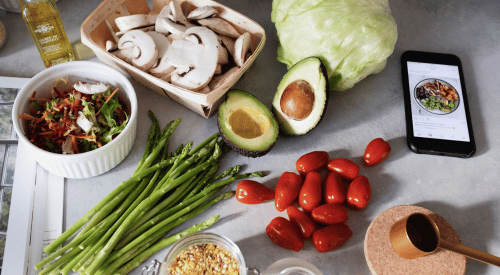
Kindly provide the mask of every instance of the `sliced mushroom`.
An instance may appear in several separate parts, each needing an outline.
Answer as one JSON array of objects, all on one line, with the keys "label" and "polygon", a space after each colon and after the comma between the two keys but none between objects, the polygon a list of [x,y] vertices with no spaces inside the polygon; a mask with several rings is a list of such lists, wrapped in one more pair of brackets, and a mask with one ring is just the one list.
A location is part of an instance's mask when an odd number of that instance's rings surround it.
[{"label": "sliced mushroom", "polygon": [[222,73],[222,68],[221,64],[217,64],[216,69],[214,73],[216,75],[218,75]]},{"label": "sliced mushroom", "polygon": [[235,49],[234,60],[236,64],[237,65],[241,67],[242,67],[245,60],[246,55],[250,48],[251,37],[249,33],[247,32],[246,32],[236,39],[235,44]]},{"label": "sliced mushroom", "polygon": [[218,88],[223,84],[227,82],[232,76],[236,74],[239,68],[240,67],[235,66],[233,67],[223,74],[217,75],[214,76],[209,83],[208,86],[210,89],[212,91]]},{"label": "sliced mushroom", "polygon": [[113,51],[110,51],[110,53],[123,60],[128,63],[132,64],[133,48],[129,48],[121,50],[117,48]]},{"label": "sliced mushroom", "polygon": [[86,133],[88,133],[92,127],[93,125],[93,123],[85,117],[85,116],[81,110],[80,112],[79,110],[78,115],[76,122],[79,127]]},{"label": "sliced mushroom", "polygon": [[146,33],[151,36],[155,42],[158,48],[158,54],[157,59],[154,65],[149,69],[149,73],[157,77],[162,79],[174,71],[175,67],[166,60],[165,56],[169,46],[170,46],[170,42],[168,38],[164,35],[158,32],[151,31]]},{"label": "sliced mushroom", "polygon": [[[131,29],[134,30],[140,30],[144,32],[153,31],[155,30],[155,25],[151,25],[149,26],[142,27]],[[127,32],[131,30],[127,30],[125,31],[121,31],[116,33],[116,35],[119,39],[120,38]]]},{"label": "sliced mushroom", "polygon": [[223,43],[223,44],[228,51],[231,56],[234,56],[235,51],[234,50],[235,39],[224,35],[219,35],[219,37]]},{"label": "sliced mushroom", "polygon": [[174,0],[169,3],[170,11],[173,16],[174,20],[173,21],[181,24],[187,27],[188,28],[195,26],[194,25],[188,22],[180,4],[179,0]]},{"label": "sliced mushroom", "polygon": [[133,15],[118,17],[115,20],[115,22],[120,31],[123,32],[133,29],[147,26],[154,25],[156,20],[156,15],[140,14],[135,14]]},{"label": "sliced mushroom", "polygon": [[188,38],[186,39],[179,39],[173,40],[171,44],[166,53],[167,59],[173,66],[178,67],[192,67],[196,65],[201,57],[203,50],[203,45],[199,43],[197,39],[193,41],[193,40]]},{"label": "sliced mushroom", "polygon": [[176,23],[169,18],[169,15],[171,12],[169,5],[166,5],[161,11],[158,15],[155,22],[155,31],[166,34],[172,33],[170,34],[180,35],[184,33],[184,32],[189,28],[184,25],[177,23]]},{"label": "sliced mushroom", "polygon": [[236,38],[240,36],[240,34],[230,23],[223,19],[219,18],[206,18],[208,19],[204,19],[198,20],[198,23],[206,27],[219,34],[225,35],[231,37]]},{"label": "sliced mushroom", "polygon": [[79,81],[72,86],[75,90],[85,94],[91,94],[100,93],[104,92],[109,89],[110,85],[101,82],[91,83],[83,82]]},{"label": "sliced mushroom", "polygon": [[109,52],[117,50],[118,48],[117,44],[114,41],[108,40],[106,42],[106,51]]},{"label": "sliced mushroom", "polygon": [[198,20],[208,18],[218,14],[218,10],[213,7],[214,6],[210,6],[206,5],[208,6],[203,6],[196,9],[189,13],[189,14],[187,17],[188,20]]},{"label": "sliced mushroom", "polygon": [[62,143],[62,153],[65,154],[75,154],[72,139],[72,138],[68,136],[65,141],[66,142]]},{"label": "sliced mushroom", "polygon": [[132,56],[131,61],[133,65],[142,70],[145,71],[152,67],[157,60],[158,53],[158,49],[152,37],[146,33],[140,30],[131,30],[122,36],[118,42],[118,48],[121,50],[128,49],[132,48]]},{"label": "sliced mushroom", "polygon": [[188,38],[192,41],[184,40],[174,40],[169,48],[167,52],[167,60],[177,67],[181,62],[183,66],[189,66],[190,70],[186,73],[180,74],[177,73],[172,75],[171,83],[180,87],[196,91],[206,86],[213,76],[217,66],[218,56],[218,45],[219,47],[218,36],[212,31],[203,27],[192,27],[185,32],[185,37],[193,36],[197,38],[199,45],[192,42],[193,38]]},{"label": "sliced mushroom", "polygon": [[164,61],[169,67],[162,73],[156,76],[157,77],[167,82],[171,82],[171,79],[173,75],[181,74],[183,73],[187,73],[190,69],[189,67],[177,68],[176,68],[167,61],[166,60],[165,55],[164,57],[165,61]]},{"label": "sliced mushroom", "polygon": [[203,88],[196,92],[204,94],[206,94],[210,93],[211,90],[210,89],[208,86],[204,86]]},{"label": "sliced mushroom", "polygon": [[228,51],[223,44],[224,43],[220,40],[222,39],[218,39],[219,44],[218,47],[218,64],[224,65],[229,63],[229,56]]}]

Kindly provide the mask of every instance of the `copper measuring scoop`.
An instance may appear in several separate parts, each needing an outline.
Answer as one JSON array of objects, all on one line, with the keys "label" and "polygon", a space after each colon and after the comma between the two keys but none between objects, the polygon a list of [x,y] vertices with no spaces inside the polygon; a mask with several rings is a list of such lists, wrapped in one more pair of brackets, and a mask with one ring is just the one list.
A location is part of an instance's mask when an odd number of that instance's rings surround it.
[{"label": "copper measuring scoop", "polygon": [[479,261],[500,267],[500,258],[490,254],[483,252],[455,243],[441,239],[438,227],[434,221],[427,215],[420,213],[414,213],[398,221],[391,227],[390,234],[390,239],[392,246],[398,255],[406,259],[413,259],[421,257],[434,252],[439,248],[454,252]]}]

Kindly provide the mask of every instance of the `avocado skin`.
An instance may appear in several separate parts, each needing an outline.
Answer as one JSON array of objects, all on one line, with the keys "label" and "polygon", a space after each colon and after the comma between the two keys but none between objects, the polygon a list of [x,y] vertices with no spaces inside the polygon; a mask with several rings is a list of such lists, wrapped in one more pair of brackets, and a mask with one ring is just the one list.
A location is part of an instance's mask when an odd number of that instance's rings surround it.
[{"label": "avocado skin", "polygon": [[[326,98],[324,104],[325,105],[322,113],[320,116],[320,118],[314,127],[310,130],[308,132],[312,131],[318,124],[320,124],[323,119],[327,109],[330,98],[329,93],[329,81],[326,81],[325,86]],[[321,61],[320,68],[322,72],[322,73],[325,77],[328,76],[326,69],[326,68],[323,63]]]},{"label": "avocado skin", "polygon": [[[301,133],[294,134],[286,131],[281,127],[280,128],[280,133],[282,136],[286,136],[291,137],[303,135],[310,132],[311,131],[322,121],[326,111],[329,101],[329,82],[327,76],[328,76],[326,68],[321,60],[321,58],[314,56],[310,56],[312,57],[307,57],[293,65],[288,72],[289,72],[295,69],[299,66],[300,66],[302,62],[308,59],[314,58],[318,59],[320,64],[319,67],[323,76],[328,81],[325,81],[325,98],[324,107],[322,112],[320,115],[319,120],[306,131]],[[277,111],[274,104],[272,104],[272,111],[276,118],[278,119]],[[281,91],[276,91],[279,92]]]},{"label": "avocado skin", "polygon": [[[227,98],[219,108],[217,123],[218,128],[221,138],[231,149],[244,156],[249,157],[255,158],[263,156],[267,154],[272,148],[277,141],[277,137],[270,142],[265,149],[261,150],[251,150],[243,148],[234,143],[227,135],[224,130],[220,122],[225,120],[221,115],[221,107],[224,108],[224,104],[227,104]],[[272,122],[275,131],[279,132],[279,127],[277,122],[273,114],[265,105],[252,95],[246,92],[238,90],[233,90],[228,92],[228,97],[233,92],[243,94],[252,100],[259,103],[257,104],[262,108],[263,108],[262,112],[268,115]]]}]

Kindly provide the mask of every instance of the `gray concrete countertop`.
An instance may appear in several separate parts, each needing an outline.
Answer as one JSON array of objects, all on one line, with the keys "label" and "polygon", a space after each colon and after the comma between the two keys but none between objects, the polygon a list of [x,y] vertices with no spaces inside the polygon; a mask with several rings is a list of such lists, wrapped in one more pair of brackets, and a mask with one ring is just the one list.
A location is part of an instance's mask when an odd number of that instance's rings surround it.
[{"label": "gray concrete countertop", "polygon": [[[273,188],[282,172],[295,170],[295,162],[301,155],[314,150],[328,151],[331,158],[344,157],[360,162],[366,145],[374,138],[381,137],[389,141],[393,151],[387,161],[380,165],[361,168],[360,174],[367,176],[371,183],[373,195],[368,207],[361,211],[349,211],[349,219],[347,223],[354,233],[353,237],[340,249],[326,253],[318,253],[309,240],[299,253],[280,248],[272,243],[265,233],[265,227],[275,216],[287,216],[275,210],[273,202],[252,206],[240,204],[234,199],[224,201],[211,208],[200,217],[185,224],[179,230],[218,213],[223,218],[209,230],[228,237],[237,243],[244,255],[247,265],[264,270],[277,260],[288,257],[296,257],[309,261],[326,274],[370,274],[363,252],[364,235],[371,221],[384,210],[397,205],[418,205],[434,211],[446,219],[457,231],[465,245],[496,255],[500,255],[500,143],[499,138],[500,88],[500,5],[494,0],[474,1],[470,0],[446,1],[390,0],[390,6],[397,23],[399,36],[394,53],[389,57],[386,68],[380,73],[366,78],[344,93],[333,92],[324,118],[317,128],[306,135],[292,138],[280,137],[271,152],[264,157],[252,159],[231,152],[223,159],[221,170],[240,163],[246,171],[267,171],[267,176],[260,181]],[[409,49],[457,54],[462,59],[477,147],[477,155],[468,159],[413,154],[406,146],[404,111],[399,59],[403,52]],[[132,81],[137,91],[139,100],[139,121],[138,136],[130,155],[118,166],[104,175],[84,180],[66,180],[65,215],[65,227],[68,227],[122,181],[130,176],[142,154],[149,126],[146,110],[152,110],[159,118],[162,125],[181,116],[183,121],[173,136],[172,148],[191,139],[196,144],[217,131],[216,115],[205,119],[177,103],[155,93]],[[220,2],[253,19],[264,27],[268,41],[252,69],[234,86],[251,93],[269,106],[286,67],[276,60],[276,31],[270,19],[272,1],[222,0]],[[8,29],[8,42],[0,51],[0,76],[30,77],[45,69],[20,14],[0,12],[0,19]],[[99,4],[99,0],[78,1],[72,0],[61,0],[58,5],[69,39],[73,42],[80,40],[80,25]],[[498,268],[467,259],[467,274],[499,274]],[[169,248],[155,254],[154,259],[163,259]],[[140,270],[136,269],[130,274],[140,274]],[[90,61],[101,62],[94,56]],[[229,189],[237,188],[235,183]]]}]

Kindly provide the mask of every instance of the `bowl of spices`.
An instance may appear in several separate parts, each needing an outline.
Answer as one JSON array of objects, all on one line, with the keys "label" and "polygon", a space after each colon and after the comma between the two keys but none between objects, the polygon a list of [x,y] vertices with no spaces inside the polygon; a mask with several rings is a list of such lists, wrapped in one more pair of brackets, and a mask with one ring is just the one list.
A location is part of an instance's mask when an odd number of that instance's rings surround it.
[{"label": "bowl of spices", "polygon": [[238,275],[247,275],[247,268],[242,253],[236,244],[226,237],[211,233],[204,233],[196,233],[186,237],[176,243],[171,249],[167,255],[166,259],[159,274],[183,275],[188,274],[200,274],[213,275],[217,274]]},{"label": "bowl of spices", "polygon": [[87,178],[102,174],[117,166],[129,153],[135,140],[137,124],[137,100],[135,91],[129,80],[121,73],[106,65],[94,62],[84,61],[76,61],[57,65],[44,70],[28,81],[20,91],[15,100],[12,112],[13,124],[19,138],[19,142],[26,146],[32,157],[44,168],[54,174],[68,178]]}]

